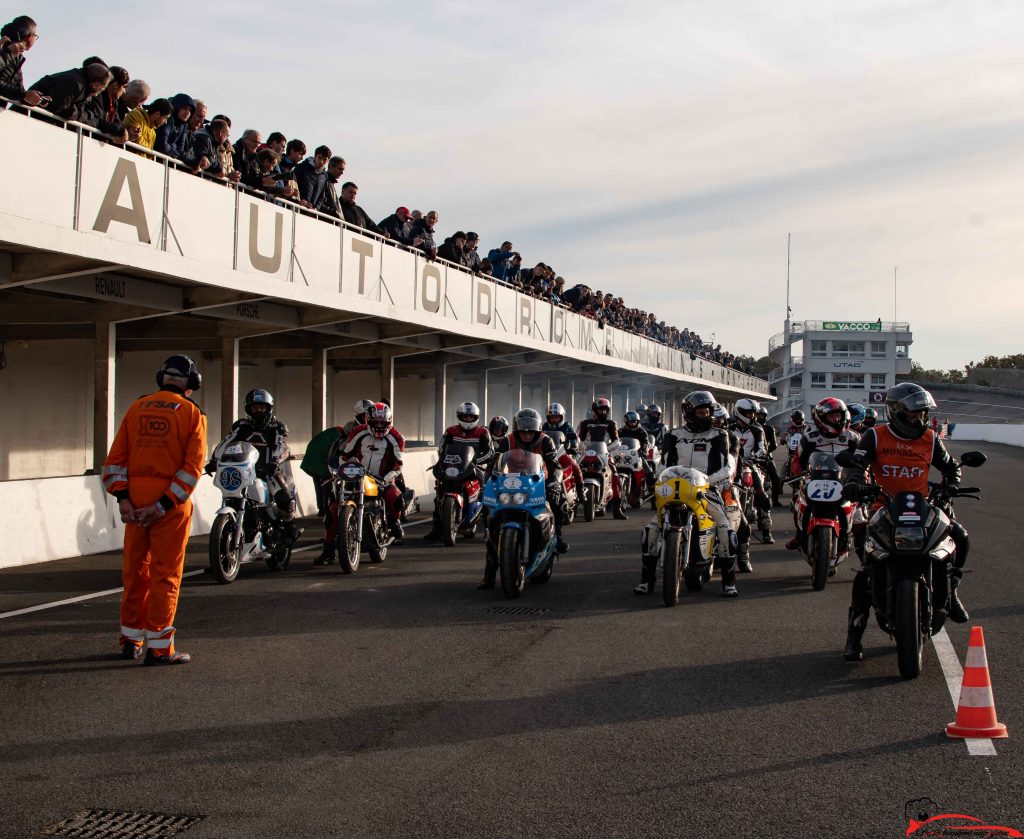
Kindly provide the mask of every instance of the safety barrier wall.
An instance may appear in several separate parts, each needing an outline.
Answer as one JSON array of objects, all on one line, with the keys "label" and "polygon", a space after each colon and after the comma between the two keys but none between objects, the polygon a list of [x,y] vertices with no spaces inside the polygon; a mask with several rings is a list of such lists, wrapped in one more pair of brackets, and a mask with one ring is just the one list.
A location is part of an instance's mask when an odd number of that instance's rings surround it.
[{"label": "safety barrier wall", "polygon": [[[615,328],[600,328],[597,322],[448,264],[392,244],[329,217],[272,202],[241,188],[221,185],[178,169],[164,159],[149,159],[93,138],[85,126],[73,131],[12,111],[0,112],[0,156],[20,163],[11,168],[0,196],[0,235],[4,240],[85,256],[94,256],[135,268],[174,273],[216,286],[227,271],[233,279],[257,278],[275,284],[274,295],[362,313],[416,322],[457,333],[482,336],[583,359],[614,358],[631,365],[679,374],[730,389],[766,396],[769,387],[764,381]],[[127,280],[91,289],[88,295],[124,303],[142,302],[152,305],[159,290],[141,281]],[[296,313],[270,303],[252,302],[230,307],[233,318],[299,328]],[[22,227],[3,217],[45,224],[51,231],[22,242]],[[359,324],[343,323],[319,329],[340,336],[359,337]],[[65,284],[67,293],[86,293],[82,282]],[[187,273],[179,260],[168,262],[169,255],[195,263]],[[80,237],[60,236],[60,231],[75,231]]]},{"label": "safety barrier wall", "polygon": [[[123,542],[123,529],[114,499],[103,491],[100,476],[77,476],[32,480],[0,482],[0,509],[17,511],[17,515],[5,518],[4,549],[0,554],[0,568],[16,566],[120,549]],[[203,475],[193,495],[194,512],[191,535],[209,534],[214,515],[221,505],[221,496],[208,476]],[[406,452],[404,471],[407,484],[419,496],[433,496],[433,480],[427,471],[436,461],[436,452],[433,448]],[[315,494],[311,479],[297,468],[298,460],[293,460],[285,466],[293,477],[298,496],[300,515],[316,515]]]},{"label": "safety barrier wall", "polygon": [[955,441],[978,441],[996,443],[1017,446],[1024,446],[1024,425],[1018,424],[982,424],[956,423],[951,438]]}]

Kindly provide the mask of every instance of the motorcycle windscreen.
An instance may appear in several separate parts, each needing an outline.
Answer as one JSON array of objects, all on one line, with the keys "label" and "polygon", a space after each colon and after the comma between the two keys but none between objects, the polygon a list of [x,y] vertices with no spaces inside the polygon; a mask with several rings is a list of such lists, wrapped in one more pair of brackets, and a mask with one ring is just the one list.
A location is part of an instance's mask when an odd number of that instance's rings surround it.
[{"label": "motorcycle windscreen", "polygon": [[455,441],[446,448],[442,464],[443,474],[446,479],[456,479],[465,478],[472,470],[472,466],[476,457],[476,448],[466,443]]},{"label": "motorcycle windscreen", "polygon": [[545,470],[543,460],[539,454],[519,449],[513,449],[502,454],[496,470],[499,474],[526,475],[545,475]]},{"label": "motorcycle windscreen", "polygon": [[583,456],[597,456],[607,461],[608,455],[608,445],[604,442],[588,442],[584,444]]},{"label": "motorcycle windscreen", "polygon": [[822,480],[828,480],[835,481],[839,479],[840,468],[834,456],[829,453],[816,451],[810,455],[807,471],[812,478]]},{"label": "motorcycle windscreen", "polygon": [[625,450],[640,451],[640,444],[638,439],[626,437],[620,439],[620,448]]},{"label": "motorcycle windscreen", "polygon": [[255,464],[259,458],[259,453],[255,446],[247,442],[236,442],[226,447],[219,457],[217,462],[221,464],[239,464],[246,463]]}]

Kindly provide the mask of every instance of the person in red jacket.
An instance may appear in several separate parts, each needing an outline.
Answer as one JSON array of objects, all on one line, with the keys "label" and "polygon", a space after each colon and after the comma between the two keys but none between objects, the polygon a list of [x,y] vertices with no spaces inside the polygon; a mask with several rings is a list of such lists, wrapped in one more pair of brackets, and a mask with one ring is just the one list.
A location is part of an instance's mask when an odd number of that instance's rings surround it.
[{"label": "person in red jacket", "polygon": [[202,472],[207,444],[206,417],[190,395],[201,386],[201,377],[192,358],[178,354],[167,359],[156,374],[158,391],[135,400],[126,412],[103,465],[102,474],[104,489],[118,500],[121,521],[125,523],[120,641],[122,659],[138,659],[146,645],[145,665],[183,664],[190,662],[190,654],[176,650],[174,621],[192,515],[191,495]]},{"label": "person in red jacket", "polygon": [[493,456],[491,436],[487,427],[479,426],[480,412],[478,406],[471,402],[463,402],[456,411],[457,424],[448,427],[445,431],[438,449],[438,459],[431,471],[435,478],[435,495],[431,530],[422,538],[426,541],[437,541],[441,539],[441,487],[440,478],[443,474],[446,450],[455,443],[467,446],[475,450],[473,463],[478,473],[478,479],[482,479],[483,469]]},{"label": "person in red jacket", "polygon": [[[619,438],[618,430],[615,422],[611,417],[611,405],[608,399],[603,397],[599,397],[593,401],[591,410],[592,416],[580,422],[577,433],[580,443],[581,450],[586,450],[586,441],[605,442],[611,448],[613,444],[618,442]],[[622,507],[621,486],[616,471],[609,466],[608,470],[611,476],[612,494],[611,508],[615,519],[624,520],[628,518]]]}]

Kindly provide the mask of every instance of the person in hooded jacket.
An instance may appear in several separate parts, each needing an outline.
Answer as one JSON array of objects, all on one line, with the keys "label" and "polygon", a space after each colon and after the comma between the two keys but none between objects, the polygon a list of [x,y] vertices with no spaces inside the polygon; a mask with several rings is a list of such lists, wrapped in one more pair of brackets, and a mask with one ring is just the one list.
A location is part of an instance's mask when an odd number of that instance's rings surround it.
[{"label": "person in hooded jacket", "polygon": [[191,146],[193,135],[190,131],[188,124],[194,111],[195,105],[193,98],[183,93],[178,93],[169,100],[173,109],[171,117],[166,123],[157,130],[155,146],[156,151],[182,161],[188,160],[191,156]]}]

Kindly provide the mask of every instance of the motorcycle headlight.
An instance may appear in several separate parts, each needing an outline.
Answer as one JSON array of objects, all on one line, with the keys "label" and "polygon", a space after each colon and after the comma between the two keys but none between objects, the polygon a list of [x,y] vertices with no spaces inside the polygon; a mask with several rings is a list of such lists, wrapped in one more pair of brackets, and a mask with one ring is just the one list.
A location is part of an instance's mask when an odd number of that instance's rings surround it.
[{"label": "motorcycle headlight", "polygon": [[498,495],[498,500],[499,504],[503,505],[507,505],[511,503],[512,495],[507,492],[503,492]]},{"label": "motorcycle headlight", "polygon": [[526,493],[522,492],[517,492],[512,495],[512,503],[516,505],[521,505],[525,503],[528,497]]},{"label": "motorcycle headlight", "polygon": [[897,550],[906,551],[911,551],[920,550],[924,547],[925,533],[923,527],[896,527],[894,533],[894,542]]}]

